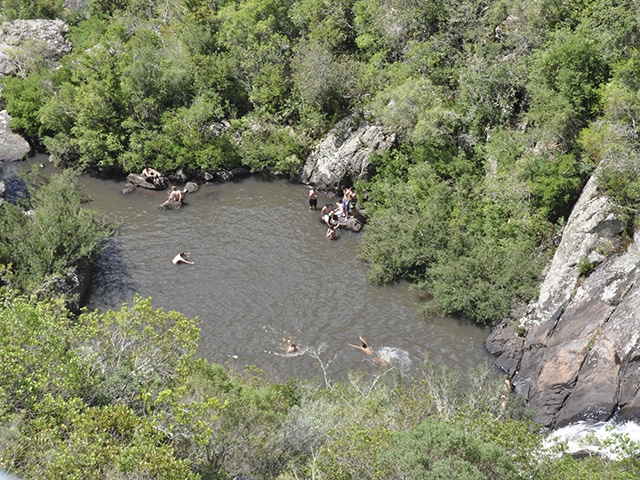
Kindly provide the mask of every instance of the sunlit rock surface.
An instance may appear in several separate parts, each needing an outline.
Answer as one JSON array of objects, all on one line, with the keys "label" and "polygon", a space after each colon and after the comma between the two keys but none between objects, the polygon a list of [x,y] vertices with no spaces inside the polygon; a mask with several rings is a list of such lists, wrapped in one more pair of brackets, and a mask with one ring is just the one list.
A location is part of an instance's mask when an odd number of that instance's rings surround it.
[{"label": "sunlit rock surface", "polygon": [[315,185],[322,189],[338,189],[342,185],[351,185],[356,181],[369,178],[372,170],[370,161],[373,154],[377,152],[382,152],[390,148],[395,140],[395,136],[385,131],[384,127],[373,125],[359,125],[351,118],[347,118],[334,127],[320,142],[309,156],[304,166],[301,178],[302,183]]},{"label": "sunlit rock surface", "polygon": [[536,414],[536,421],[550,427],[560,427],[569,423],[585,419],[605,421],[613,417],[623,420],[640,419],[640,286],[637,281],[640,250],[635,242],[623,238],[621,222],[613,215],[610,202],[597,191],[595,174],[587,184],[567,223],[560,243],[542,284],[539,297],[518,325],[501,325],[495,328],[486,343],[488,350],[496,356],[496,363],[510,375],[515,390],[526,399]]}]

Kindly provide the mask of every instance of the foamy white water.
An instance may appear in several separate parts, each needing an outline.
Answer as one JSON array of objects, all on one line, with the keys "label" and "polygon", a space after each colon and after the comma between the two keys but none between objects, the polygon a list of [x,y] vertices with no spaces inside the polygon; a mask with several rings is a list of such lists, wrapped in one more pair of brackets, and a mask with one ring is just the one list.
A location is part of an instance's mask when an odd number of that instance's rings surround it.
[{"label": "foamy white water", "polygon": [[628,456],[640,454],[640,424],[634,422],[616,423],[612,421],[593,423],[581,421],[559,429],[550,434],[544,443],[545,453],[552,455],[564,453],[573,454],[582,451],[586,451],[605,456],[610,459],[615,460]]}]

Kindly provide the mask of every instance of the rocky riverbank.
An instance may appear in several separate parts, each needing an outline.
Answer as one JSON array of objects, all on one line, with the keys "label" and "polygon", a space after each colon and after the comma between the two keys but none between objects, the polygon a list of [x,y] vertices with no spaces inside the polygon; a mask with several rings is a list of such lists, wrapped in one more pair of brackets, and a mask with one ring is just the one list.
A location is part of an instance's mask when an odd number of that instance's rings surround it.
[{"label": "rocky riverbank", "polygon": [[636,243],[623,236],[622,223],[613,215],[611,203],[596,189],[597,170],[584,189],[569,218],[557,250],[543,282],[538,299],[519,323],[505,323],[495,328],[486,343],[488,350],[496,356],[496,363],[509,374],[516,392],[524,398],[535,412],[535,420],[548,427],[557,428],[579,420],[605,421],[615,417],[621,421],[638,418],[640,414],[640,287],[639,281],[640,249]]}]

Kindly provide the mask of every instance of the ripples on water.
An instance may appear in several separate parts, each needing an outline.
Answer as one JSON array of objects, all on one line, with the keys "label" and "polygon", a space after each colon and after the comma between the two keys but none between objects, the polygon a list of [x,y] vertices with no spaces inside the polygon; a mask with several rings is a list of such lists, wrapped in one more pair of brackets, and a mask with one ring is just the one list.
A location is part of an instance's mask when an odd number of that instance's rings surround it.
[{"label": "ripples on water", "polygon": [[[185,207],[177,211],[163,211],[156,207],[167,198],[167,193],[139,189],[127,195],[121,193],[124,182],[101,180],[85,176],[83,180],[85,190],[93,200],[90,206],[120,226],[118,235],[110,240],[96,270],[88,296],[88,308],[118,309],[136,293],[151,297],[154,307],[178,311],[191,318],[199,317],[201,332],[200,354],[212,361],[233,364],[241,368],[248,364],[259,366],[273,380],[283,380],[290,376],[301,378],[320,378],[322,373],[318,361],[308,352],[324,345],[320,358],[328,365],[329,378],[337,381],[353,369],[380,369],[372,359],[348,345],[363,336],[377,353],[387,355],[404,375],[417,375],[425,358],[465,370],[489,359],[483,345],[488,331],[466,322],[448,318],[424,321],[419,318],[420,299],[404,284],[381,287],[366,282],[366,264],[355,258],[362,233],[341,232],[338,241],[328,241],[319,218],[319,211],[308,212],[307,187],[280,180],[250,178],[234,183],[204,185],[198,192],[187,194]],[[283,357],[282,338],[290,336],[303,348],[303,355]],[[172,265],[171,260],[179,251],[188,251],[196,265]],[[319,206],[331,200],[320,197]]]}]

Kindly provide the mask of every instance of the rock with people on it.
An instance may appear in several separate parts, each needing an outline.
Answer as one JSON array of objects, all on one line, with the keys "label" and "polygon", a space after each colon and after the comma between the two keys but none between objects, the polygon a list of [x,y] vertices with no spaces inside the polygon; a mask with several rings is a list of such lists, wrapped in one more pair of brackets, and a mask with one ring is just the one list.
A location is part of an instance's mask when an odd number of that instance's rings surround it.
[{"label": "rock with people on it", "polygon": [[180,209],[183,206],[185,194],[190,191],[186,189],[180,190],[175,185],[172,186],[168,197],[166,201],[160,204],[158,208],[166,210]]},{"label": "rock with people on it", "polygon": [[140,174],[131,172],[127,178],[127,183],[142,188],[154,190],[163,190],[167,188],[167,182],[165,177],[158,171],[149,167],[145,167]]},{"label": "rock with people on it", "polygon": [[[335,202],[335,208],[331,202],[327,203],[321,208],[320,215],[320,222],[324,224],[331,230],[342,229],[355,232],[360,232],[365,224],[365,216],[357,209],[357,197],[354,187],[342,187],[343,194],[342,198]],[[316,210],[318,192],[317,188],[311,187],[309,196],[310,202],[310,210]],[[332,240],[337,237],[328,230],[326,236]],[[329,195],[324,195],[329,198]]]},{"label": "rock with people on it", "polygon": [[169,195],[168,199],[159,206],[159,208],[167,210],[176,209],[180,209],[184,204],[184,198],[187,193],[193,193],[198,191],[199,187],[197,183],[193,182],[187,182],[182,190],[179,189],[175,186],[173,186]]}]

